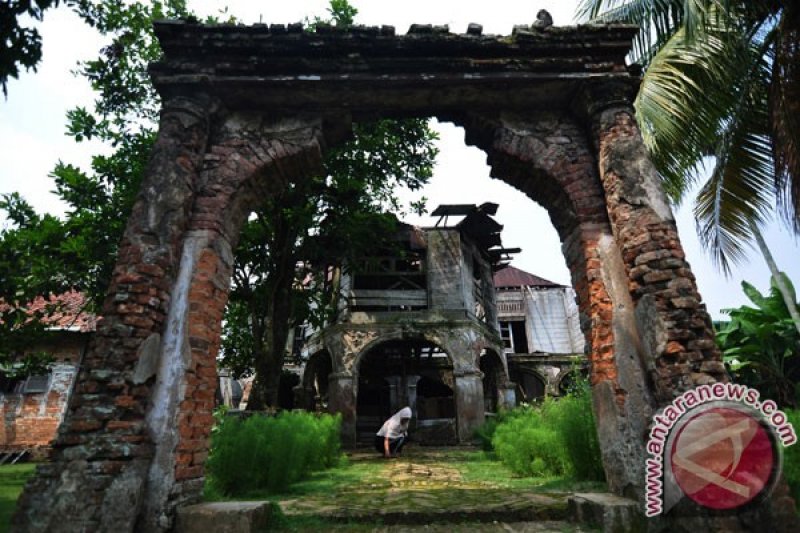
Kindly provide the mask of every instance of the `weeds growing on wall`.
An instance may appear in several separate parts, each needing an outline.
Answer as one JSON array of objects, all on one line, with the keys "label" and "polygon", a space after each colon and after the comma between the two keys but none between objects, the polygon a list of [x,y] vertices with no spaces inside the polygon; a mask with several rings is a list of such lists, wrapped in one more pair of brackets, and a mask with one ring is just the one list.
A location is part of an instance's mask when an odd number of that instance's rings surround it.
[{"label": "weeds growing on wall", "polygon": [[546,476],[569,475],[578,480],[599,481],[605,480],[588,387],[584,387],[560,398],[549,398],[537,406],[522,406],[501,415],[479,431],[479,439],[485,440],[487,435],[491,435],[491,443],[498,458],[517,474],[525,476]]},{"label": "weeds growing on wall", "polygon": [[318,415],[302,412],[284,412],[276,416],[255,415],[243,420],[233,417],[221,417],[212,436],[211,453],[206,464],[212,491],[227,496],[237,496],[256,491],[277,492],[306,477],[312,472],[336,465],[341,457],[340,429],[341,421],[340,416]]}]

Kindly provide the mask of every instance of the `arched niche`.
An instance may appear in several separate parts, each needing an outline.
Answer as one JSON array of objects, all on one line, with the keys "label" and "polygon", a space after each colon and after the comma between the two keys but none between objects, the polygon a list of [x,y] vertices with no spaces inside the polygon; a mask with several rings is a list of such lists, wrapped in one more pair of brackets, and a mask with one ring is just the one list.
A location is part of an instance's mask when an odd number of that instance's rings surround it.
[{"label": "arched niche", "polygon": [[515,390],[517,403],[534,403],[543,400],[547,394],[547,378],[540,373],[534,370],[524,369],[519,369],[517,372],[512,374],[512,379],[516,386]]}]

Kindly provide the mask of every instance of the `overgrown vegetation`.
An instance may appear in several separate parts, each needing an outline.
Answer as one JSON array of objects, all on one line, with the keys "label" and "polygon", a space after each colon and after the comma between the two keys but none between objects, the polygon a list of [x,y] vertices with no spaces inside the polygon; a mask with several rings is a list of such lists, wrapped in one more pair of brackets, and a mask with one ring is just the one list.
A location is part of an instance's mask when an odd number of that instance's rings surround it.
[{"label": "overgrown vegetation", "polygon": [[[742,282],[743,291],[754,305],[722,310],[731,316],[731,321],[724,325],[717,336],[717,341],[723,353],[724,359],[737,381],[759,390],[762,396],[776,401],[780,407],[797,407],[800,396],[798,385],[800,378],[800,335],[773,278],[769,294],[763,295],[749,283]],[[794,288],[789,278],[782,274],[790,299],[797,301]]]},{"label": "overgrown vegetation", "polygon": [[501,414],[494,420],[490,421],[477,432],[486,450],[490,443],[498,458],[518,475],[543,477],[548,476],[570,476],[577,480],[602,481],[604,476],[594,420],[591,407],[591,400],[588,389],[584,387],[561,398],[548,398],[541,405],[519,407]]},{"label": "overgrown vegetation", "polygon": [[276,416],[254,415],[244,419],[227,416],[218,417],[218,423],[212,435],[211,453],[206,464],[208,475],[207,496],[211,499],[234,496],[243,496],[258,491],[272,493],[284,490],[290,485],[307,477],[310,473],[336,465],[341,459],[340,429],[341,421],[340,416],[323,415],[319,416],[303,412],[283,412]]}]

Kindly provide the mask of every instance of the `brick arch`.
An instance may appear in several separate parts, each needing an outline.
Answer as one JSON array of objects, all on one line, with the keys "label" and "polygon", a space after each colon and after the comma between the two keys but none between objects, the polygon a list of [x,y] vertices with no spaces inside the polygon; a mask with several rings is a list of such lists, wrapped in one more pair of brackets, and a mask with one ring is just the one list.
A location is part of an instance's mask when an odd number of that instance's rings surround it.
[{"label": "brick arch", "polygon": [[144,503],[143,527],[150,530],[158,525],[147,522],[168,502],[182,496],[193,498],[198,484],[202,482],[212,424],[213,394],[216,389],[216,358],[220,344],[221,324],[229,290],[235,250],[241,228],[249,214],[266,195],[278,194],[291,180],[303,178],[322,171],[321,129],[318,122],[294,118],[266,120],[258,115],[245,117],[235,114],[219,113],[212,124],[201,170],[196,177],[193,207],[184,239],[180,270],[184,277],[175,284],[172,308],[177,315],[170,322],[183,330],[184,338],[173,338],[168,324],[164,340],[175,355],[163,358],[163,364],[173,365],[160,370],[166,378],[156,382],[153,392],[154,405],[162,407],[150,411],[163,413],[156,431],[155,454],[148,475],[148,483],[152,486]]},{"label": "brick arch", "polygon": [[562,242],[565,260],[570,271],[582,318],[581,323],[589,348],[593,382],[616,380],[616,370],[611,362],[614,338],[610,323],[612,303],[600,271],[600,259],[597,248],[600,238],[611,235],[603,190],[597,175],[595,159],[583,127],[571,115],[564,113],[541,112],[511,117],[472,117],[464,122],[467,143],[482,149],[486,154],[493,178],[506,182],[546,209]]},{"label": "brick arch", "polygon": [[[591,380],[607,477],[613,490],[632,494],[638,491],[644,476],[643,466],[638,468],[634,457],[642,454],[647,421],[656,404],[647,386],[651,376],[648,372],[648,354],[638,345],[626,338],[626,332],[637,329],[631,318],[622,311],[633,307],[627,291],[626,278],[609,219],[605,196],[590,138],[582,121],[569,112],[535,111],[510,115],[471,115],[463,119],[467,142],[485,151],[493,178],[499,179],[516,188],[546,209],[562,242],[562,251],[571,274],[581,316],[581,326],[586,338]],[[631,445],[620,446],[620,437]]]}]

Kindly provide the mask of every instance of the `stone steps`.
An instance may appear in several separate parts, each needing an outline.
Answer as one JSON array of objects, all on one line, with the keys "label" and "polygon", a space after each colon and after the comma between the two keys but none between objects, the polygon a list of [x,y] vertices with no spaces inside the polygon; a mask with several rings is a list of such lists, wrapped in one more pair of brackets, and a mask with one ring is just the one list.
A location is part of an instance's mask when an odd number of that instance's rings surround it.
[{"label": "stone steps", "polygon": [[[412,531],[425,531],[429,533],[489,532],[512,531],[519,533],[576,532],[595,530],[607,532],[642,531],[646,529],[637,511],[635,502],[608,494],[551,495],[527,493],[509,495],[501,502],[470,502],[442,505],[441,496],[430,496],[422,492],[416,494],[397,494],[389,507],[382,507],[367,499],[345,506],[322,505],[318,500],[286,500],[278,503],[282,513],[288,517],[315,517],[332,524],[341,524],[344,531],[347,524],[375,524],[375,531],[387,532]],[[255,502],[213,502],[186,507],[179,510],[176,533],[192,533],[198,531],[212,531],[222,533],[253,533],[264,530],[269,523],[273,508],[269,501]],[[431,502],[438,502],[438,507],[433,507]]]},{"label": "stone steps", "polygon": [[[463,502],[458,501],[444,504],[441,497],[430,495],[423,490],[397,492],[386,497],[389,501],[377,502],[368,498],[350,505],[334,507],[317,506],[305,508],[296,500],[279,502],[283,513],[288,516],[314,516],[335,522],[398,524],[409,525],[445,523],[483,523],[497,521],[565,521],[568,516],[566,499],[562,497],[552,497],[548,495],[525,493],[509,494],[499,502],[494,502],[489,498],[482,500],[479,493],[476,498],[463,498]],[[452,498],[460,499],[456,493]]]}]

